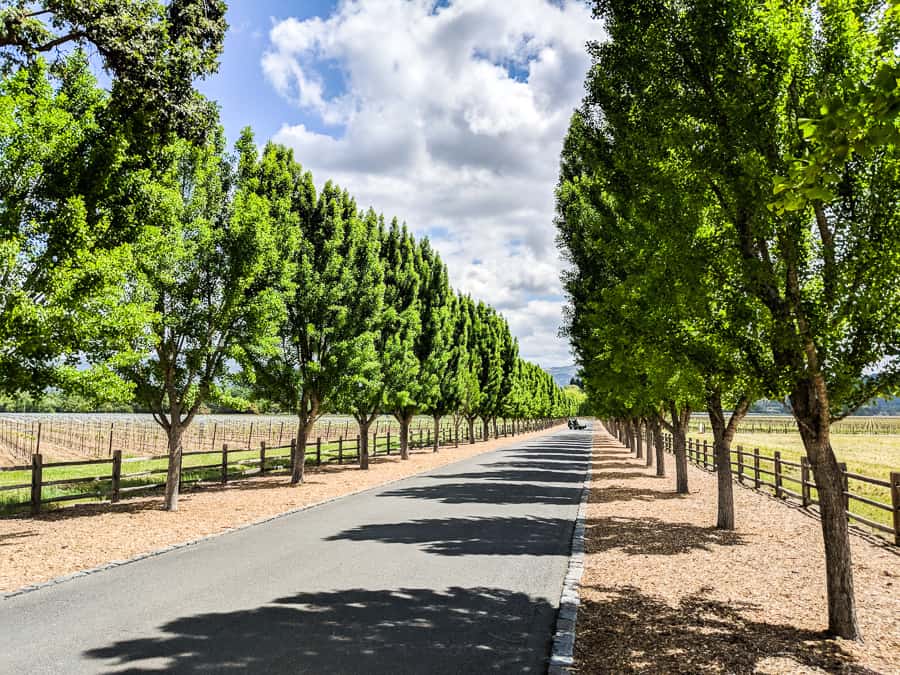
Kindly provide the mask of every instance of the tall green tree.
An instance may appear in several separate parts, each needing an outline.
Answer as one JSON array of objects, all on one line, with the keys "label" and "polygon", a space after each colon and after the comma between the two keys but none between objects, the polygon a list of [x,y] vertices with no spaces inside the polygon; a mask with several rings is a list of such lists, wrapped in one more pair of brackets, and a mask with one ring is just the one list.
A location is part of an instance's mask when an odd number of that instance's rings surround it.
[{"label": "tall green tree", "polygon": [[114,354],[111,361],[119,373],[134,386],[137,401],[149,410],[168,436],[169,469],[166,480],[165,509],[177,511],[183,434],[228,368],[228,361],[239,349],[270,340],[284,307],[277,289],[284,283],[284,260],[278,249],[281,237],[271,222],[267,200],[255,193],[251,184],[258,156],[249,131],[245,131],[238,146],[240,153],[237,168],[223,154],[221,134],[200,147],[182,142],[171,148],[171,168],[161,179],[146,183],[136,196],[143,208],[143,229],[134,248],[133,276],[129,282],[130,301],[146,307],[148,319],[141,336],[130,351]]},{"label": "tall green tree", "polygon": [[97,54],[105,71],[111,75],[111,117],[125,123],[132,140],[149,142],[145,149],[152,149],[155,134],[174,133],[197,140],[216,123],[215,108],[202,98],[193,87],[194,81],[216,72],[227,26],[225,19],[226,5],[222,0],[56,0],[9,0],[0,11],[0,71],[7,73],[40,57],[64,61],[73,44]]},{"label": "tall green tree", "polygon": [[384,301],[385,293],[384,272],[381,254],[382,243],[386,235],[383,219],[370,208],[363,217],[355,219],[360,235],[350,263],[355,272],[366,284],[358,289],[364,292],[360,297],[366,301],[366,321],[357,324],[358,338],[355,344],[356,356],[352,368],[345,373],[336,399],[338,408],[351,414],[357,422],[360,442],[359,449],[360,468],[366,471],[369,467],[369,429],[384,407],[385,386],[383,365],[386,339]]},{"label": "tall green tree", "polygon": [[830,440],[830,425],[874,395],[891,389],[900,377],[896,355],[900,294],[894,281],[898,275],[896,149],[892,144],[816,170],[838,169],[822,189],[797,187],[796,164],[808,150],[804,136],[807,121],[827,110],[830,100],[877,78],[884,52],[896,52],[896,32],[891,13],[884,15],[879,5],[838,1],[779,4],[724,0],[716,2],[597,2],[611,41],[594,48],[595,72],[618,85],[619,95],[606,97],[601,107],[607,134],[645,159],[654,173],[671,157],[682,163],[684,181],[706,191],[719,216],[713,226],[742,293],[760,305],[772,330],[764,339],[774,368],[769,389],[786,391],[819,489],[826,560],[830,633],[846,638],[860,637],[855,610],[849,536],[843,506],[841,474]]},{"label": "tall green tree", "polygon": [[440,424],[441,418],[457,409],[459,404],[459,366],[464,346],[454,341],[455,316],[456,310],[455,297],[449,284],[447,268],[425,238],[419,244],[422,284],[420,288],[422,329],[415,344],[420,366],[418,379],[420,411],[431,416],[433,421],[433,451],[437,453],[440,443]]},{"label": "tall green tree", "polygon": [[382,329],[384,333],[382,360],[385,390],[384,397],[385,408],[393,414],[400,426],[399,447],[401,459],[409,459],[409,428],[414,416],[421,406],[423,383],[420,378],[422,359],[420,340],[422,332],[422,263],[419,250],[411,234],[394,219],[382,243],[382,260],[385,282],[385,299]]},{"label": "tall green tree", "polygon": [[139,227],[139,213],[131,197],[147,176],[134,170],[126,140],[103,122],[108,114],[108,95],[98,88],[82,52],[76,52],[52,70],[40,59],[0,80],[0,281],[0,392],[38,391],[67,384],[61,366],[78,364],[81,356],[112,345],[123,346],[120,339],[137,329],[134,312],[120,302],[129,256],[127,244]]}]

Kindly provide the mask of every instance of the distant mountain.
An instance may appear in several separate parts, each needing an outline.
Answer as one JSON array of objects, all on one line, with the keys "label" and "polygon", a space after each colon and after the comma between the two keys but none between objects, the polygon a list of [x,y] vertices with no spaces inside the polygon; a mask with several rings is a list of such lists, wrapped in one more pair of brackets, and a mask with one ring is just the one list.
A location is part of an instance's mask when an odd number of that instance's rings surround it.
[{"label": "distant mountain", "polygon": [[562,387],[570,384],[571,380],[577,376],[577,368],[574,364],[565,366],[551,367],[544,368],[544,370],[550,374],[558,385]]}]

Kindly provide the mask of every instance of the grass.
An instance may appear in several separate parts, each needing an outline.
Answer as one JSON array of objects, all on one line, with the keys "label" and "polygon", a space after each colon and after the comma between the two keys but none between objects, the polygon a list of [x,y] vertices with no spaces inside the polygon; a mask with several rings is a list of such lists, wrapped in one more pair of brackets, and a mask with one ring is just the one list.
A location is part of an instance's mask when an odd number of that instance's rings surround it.
[{"label": "grass", "polygon": [[[112,488],[112,459],[101,463],[42,468],[42,483],[60,480],[79,479],[84,481],[72,485],[46,486],[42,487],[42,499],[46,500],[58,497],[74,497],[70,502],[109,500]],[[164,482],[168,461],[166,457],[138,458],[125,456],[123,460],[120,488],[148,487]],[[182,484],[197,482],[218,482],[221,478],[221,450],[182,457]],[[229,477],[237,477],[258,470],[260,450],[231,450],[228,454]],[[0,513],[12,513],[29,508],[30,486],[19,489],[0,491]],[[266,449],[266,471],[273,472],[290,469],[290,451],[288,447]],[[0,471],[0,486],[21,484],[30,485],[32,471],[28,469],[12,471]],[[338,461],[340,444],[332,442],[321,445],[321,460],[323,464]],[[353,463],[358,459],[355,440],[343,443],[344,461]],[[314,443],[306,447],[306,465],[316,465],[316,448]],[[386,439],[378,438],[377,454],[384,454],[387,450]],[[42,505],[46,510],[58,506],[57,501]],[[391,438],[391,452],[397,452],[396,438]],[[83,495],[83,499],[75,499],[75,495]],[[128,495],[127,491],[122,494],[123,498]],[[146,494],[145,490],[135,493]]]},{"label": "grass", "polygon": [[[833,434],[832,443],[838,461],[846,463],[849,472],[881,480],[889,480],[891,471],[900,471],[900,434],[853,435],[847,434]],[[752,450],[758,449],[761,457],[773,457],[777,450],[783,460],[799,463],[805,454],[801,439],[797,433],[789,434],[779,432],[767,433],[758,432],[738,432],[732,445],[734,454],[740,445],[751,457],[745,457],[744,475],[753,475]],[[850,477],[848,491],[890,506],[891,497],[889,488],[870,484]],[[850,512],[892,528],[892,513],[850,498]],[[785,478],[800,479],[800,470],[793,467],[783,466]],[[712,453],[712,434],[708,432],[704,434],[692,433],[692,438],[708,441]],[[786,480],[783,486],[795,492],[800,492],[800,484]],[[760,468],[773,471],[772,462],[760,461]],[[773,482],[773,477],[763,474],[761,479]],[[817,499],[816,491],[812,488],[812,498]],[[752,476],[749,481],[745,477],[745,483],[752,483]],[[737,460],[733,453],[733,461]]]}]

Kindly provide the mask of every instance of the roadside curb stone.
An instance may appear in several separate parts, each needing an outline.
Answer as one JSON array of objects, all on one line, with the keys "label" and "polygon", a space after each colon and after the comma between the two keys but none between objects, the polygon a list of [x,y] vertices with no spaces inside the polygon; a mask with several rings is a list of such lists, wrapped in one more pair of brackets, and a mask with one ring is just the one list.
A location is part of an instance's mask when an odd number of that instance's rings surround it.
[{"label": "roadside curb stone", "polygon": [[[551,675],[567,675],[573,671],[577,618],[578,609],[580,602],[580,584],[584,569],[584,555],[585,521],[592,473],[590,456],[582,490],[580,503],[573,532],[569,562],[560,598],[559,609],[547,673]],[[590,433],[591,449],[593,446],[593,429]]]}]

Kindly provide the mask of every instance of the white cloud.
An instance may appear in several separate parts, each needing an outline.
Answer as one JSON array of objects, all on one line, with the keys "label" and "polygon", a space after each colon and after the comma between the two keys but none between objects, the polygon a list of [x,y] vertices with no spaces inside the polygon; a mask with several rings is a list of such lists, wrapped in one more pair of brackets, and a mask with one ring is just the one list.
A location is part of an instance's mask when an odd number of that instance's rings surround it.
[{"label": "white cloud", "polygon": [[291,18],[275,23],[261,67],[270,83],[282,96],[337,130],[331,135],[312,131],[306,125],[286,123],[274,139],[293,147],[299,160],[321,181],[330,177],[352,192],[359,204],[405,220],[418,235],[429,234],[450,268],[453,285],[502,309],[519,339],[523,356],[549,366],[569,362],[568,346],[557,338],[561,310],[560,261],[554,244],[553,195],[561,146],[572,110],[578,105],[589,61],[584,43],[602,38],[602,29],[583,2],[460,0],[439,4],[432,0],[344,0],[330,17],[301,21]]}]

